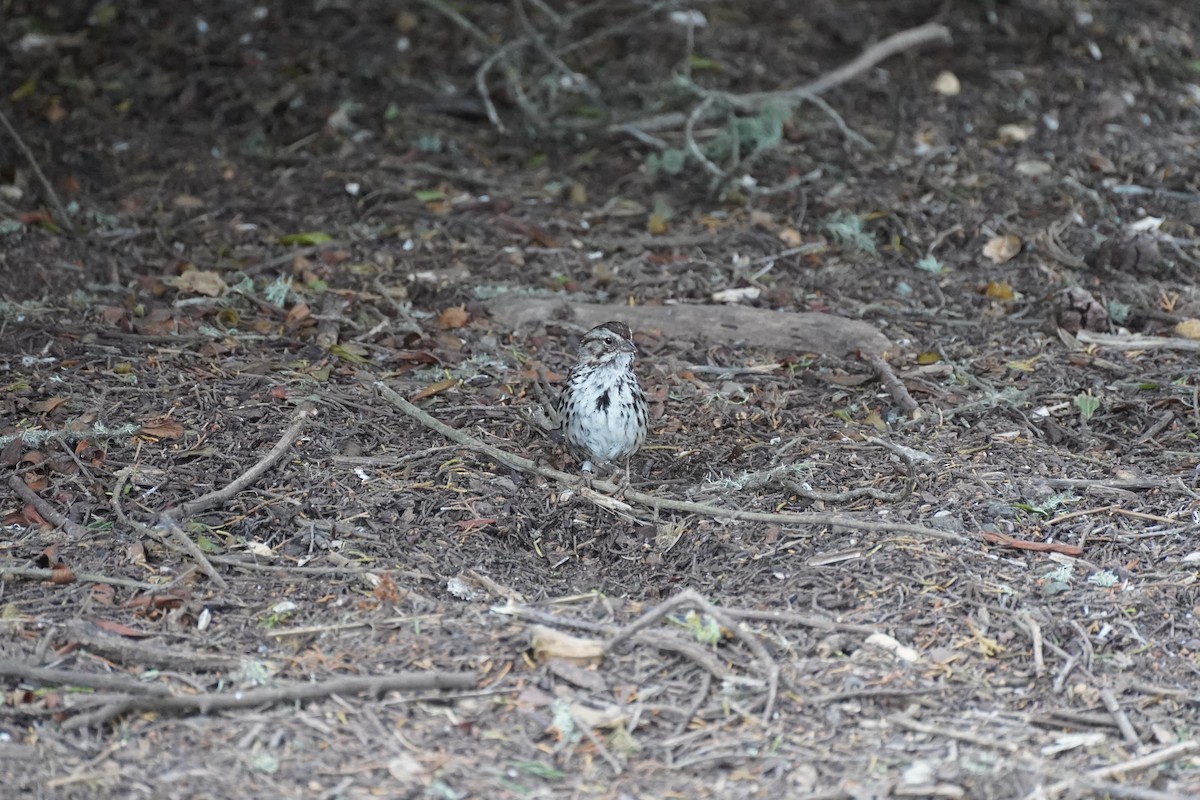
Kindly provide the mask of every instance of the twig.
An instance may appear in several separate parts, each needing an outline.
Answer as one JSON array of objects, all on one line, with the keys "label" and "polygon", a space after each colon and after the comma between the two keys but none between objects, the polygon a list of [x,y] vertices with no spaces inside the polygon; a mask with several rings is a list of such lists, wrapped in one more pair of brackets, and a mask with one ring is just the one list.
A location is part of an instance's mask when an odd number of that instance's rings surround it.
[{"label": "twig", "polygon": [[779,623],[784,624],[798,625],[824,631],[833,631],[865,635],[878,634],[881,630],[877,626],[838,622],[822,615],[787,612],[732,608],[724,608],[725,613],[736,619]]},{"label": "twig", "polygon": [[883,358],[876,353],[865,353],[860,356],[867,361],[874,371],[877,377],[900,407],[915,421],[923,418],[923,413],[903,383]]},{"label": "twig", "polygon": [[71,535],[78,538],[85,538],[90,534],[87,529],[71,520],[57,510],[48,502],[44,500],[18,475],[12,473],[8,480],[8,484],[13,491],[35,508],[40,515],[55,525],[62,528]]},{"label": "twig", "polygon": [[152,538],[173,549],[182,551],[194,560],[199,569],[207,575],[214,585],[223,590],[229,588],[227,584],[196,544],[192,542],[173,517],[169,514],[163,514],[159,522],[160,528],[166,528],[166,536],[162,535],[157,531],[135,520],[130,519],[124,512],[121,501],[125,485],[135,468],[133,464],[122,469],[116,474],[114,486],[110,500],[110,505],[119,521],[141,535]]},{"label": "twig", "polygon": [[[816,96],[849,81],[881,61],[905,50],[931,43],[950,44],[951,38],[949,30],[940,24],[930,23],[895,34],[869,47],[852,61],[802,86],[790,89],[741,95],[726,94],[723,98],[740,110],[754,112],[771,102],[782,102],[793,106],[812,96]],[[675,112],[624,123],[644,132],[677,129],[687,121],[687,114]],[[622,125],[612,127],[613,132],[620,132]]]},{"label": "twig", "polygon": [[[1200,741],[1194,739],[1170,746],[1144,756],[1089,771],[1081,777],[1086,781],[1102,781],[1121,774],[1145,769],[1178,759],[1200,749]],[[1076,781],[1069,778],[1044,787],[1037,787],[1025,796],[1025,800],[1042,800],[1046,798],[1052,798],[1069,790],[1075,785]]]},{"label": "twig", "polygon": [[105,633],[93,624],[77,620],[67,623],[66,632],[70,641],[83,646],[90,652],[124,665],[196,671],[231,671],[238,667],[241,660],[236,657],[184,649],[174,646],[168,648],[155,646],[147,643]]},{"label": "twig", "polygon": [[84,687],[103,690],[120,691],[130,695],[169,697],[170,689],[164,685],[140,681],[111,674],[96,673],[40,667],[19,661],[3,660],[0,664],[0,676],[35,682],[43,685]]},{"label": "twig", "polygon": [[742,628],[739,623],[696,591],[688,588],[674,596],[625,626],[604,645],[605,653],[610,652],[629,638],[649,627],[668,614],[683,606],[694,606],[715,620],[745,644],[760,662],[767,674],[768,692],[763,715],[764,724],[768,724],[772,716],[779,685],[780,668],[759,639]]},{"label": "twig", "polygon": [[[906,534],[961,543],[969,541],[964,536],[911,523],[869,521],[843,515],[811,512],[757,512],[734,509],[652,495],[625,488],[622,499],[653,509],[678,511],[719,518],[779,524],[821,525],[897,535]],[[573,488],[579,487],[580,477],[547,467],[487,444],[459,430],[449,427],[407,401],[381,381],[374,384],[381,395],[401,411],[431,429],[469,449],[485,454],[521,472],[537,474]],[[615,495],[620,487],[608,481],[592,480],[591,489]]]},{"label": "twig", "polygon": [[129,697],[93,712],[76,716],[62,723],[64,729],[75,729],[101,724],[129,712],[138,711],[210,713],[216,711],[277,704],[283,702],[312,700],[337,695],[365,694],[376,696],[389,691],[442,690],[472,688],[478,683],[478,677],[475,673],[416,672],[367,677],[342,677],[318,683],[296,684],[279,688],[190,695],[162,695]]},{"label": "twig", "polygon": [[509,52],[524,44],[525,40],[521,39],[512,41],[497,49],[483,61],[477,69],[475,75],[475,80],[477,91],[484,105],[487,116],[492,125],[501,133],[506,133],[507,129],[500,118],[487,86],[487,75],[499,60],[507,56]]},{"label": "twig", "polygon": [[1044,643],[1040,624],[1028,612],[1020,614],[1019,621],[1025,625],[1029,632],[1032,642],[1033,655],[1036,675],[1040,676],[1045,673],[1044,650]]},{"label": "twig", "polygon": [[68,232],[73,231],[73,226],[65,208],[54,189],[51,183],[41,169],[33,153],[12,125],[6,115],[0,110],[0,122],[6,130],[28,162],[42,187],[54,207],[59,218],[59,224]]},{"label": "twig", "polygon": [[912,731],[933,736],[938,736],[969,743],[988,749],[998,749],[1011,754],[1018,753],[1021,748],[1017,743],[1004,740],[999,737],[953,730],[944,725],[923,723],[901,713],[895,713],[888,717],[889,721],[898,726]]},{"label": "twig", "polygon": [[160,520],[160,527],[165,527],[173,540],[197,565],[219,590],[226,590],[228,585],[199,547],[195,544],[169,514],[163,514]]},{"label": "twig", "polygon": [[590,741],[600,755],[610,766],[616,775],[621,775],[624,771],[624,765],[609,750],[591,729],[591,726],[582,721],[573,713],[568,710],[577,730],[581,731],[586,738]]},{"label": "twig", "polygon": [[684,139],[688,151],[694,159],[700,163],[707,172],[719,181],[723,181],[729,176],[726,172],[708,158],[700,148],[694,137],[694,126],[696,122],[713,104],[714,98],[710,95],[704,98],[692,111],[687,117],[684,128]]},{"label": "twig", "polygon": [[675,731],[673,735],[678,736],[686,732],[693,718],[699,713],[705,702],[711,686],[712,680],[712,676],[707,672],[701,673],[701,683],[697,691],[692,704],[684,715]]},{"label": "twig", "polygon": [[302,408],[297,412],[294,420],[271,451],[244,473],[220,490],[216,490],[184,503],[179,508],[179,513],[183,516],[188,517],[225,502],[253,483],[279,461],[299,436],[310,417],[317,415],[314,410]]},{"label": "twig", "polygon": [[442,0],[419,0],[421,4],[447,18],[471,37],[480,46],[486,50],[491,47],[492,43],[487,34],[468,20],[457,11]]},{"label": "twig", "polygon": [[1141,350],[1168,349],[1188,351],[1200,351],[1200,341],[1176,337],[1163,337],[1140,335],[1118,335],[1081,330],[1074,335],[1076,340],[1085,344],[1091,344],[1121,350]]},{"label": "twig", "polygon": [[1140,738],[1117,699],[1113,690],[1109,686],[1099,690],[1099,696],[1106,709],[1112,717],[1121,733],[1126,743],[1132,746],[1140,745]]},{"label": "twig", "polygon": [[599,109],[604,111],[606,117],[609,116],[606,103],[597,89],[587,77],[571,69],[563,60],[545,41],[526,13],[522,0],[513,0],[513,9],[519,23],[536,51]]},{"label": "twig", "polygon": [[[71,574],[75,581],[104,584],[151,591],[158,591],[164,588],[160,585],[88,572],[77,572],[72,570]],[[0,565],[0,579],[9,576],[39,580],[52,581],[58,577],[54,570],[48,569]]]}]

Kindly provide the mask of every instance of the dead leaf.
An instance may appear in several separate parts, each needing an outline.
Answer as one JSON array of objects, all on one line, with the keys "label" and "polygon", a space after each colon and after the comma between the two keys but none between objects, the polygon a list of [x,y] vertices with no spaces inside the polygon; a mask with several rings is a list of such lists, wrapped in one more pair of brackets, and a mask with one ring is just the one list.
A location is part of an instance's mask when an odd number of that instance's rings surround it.
[{"label": "dead leaf", "polygon": [[105,619],[97,619],[92,624],[97,628],[116,635],[131,638],[144,638],[152,635],[150,632],[139,630],[119,622]]},{"label": "dead leaf", "polygon": [[1032,127],[1018,124],[1007,124],[999,126],[997,133],[999,139],[1002,144],[1009,145],[1024,142],[1029,138],[1032,132]]},{"label": "dead leaf", "polygon": [[668,216],[664,212],[656,211],[648,217],[646,228],[647,233],[653,236],[658,236],[666,234],[668,230]]},{"label": "dead leaf", "polygon": [[189,292],[206,296],[215,297],[222,295],[227,289],[225,282],[217,272],[191,269],[184,272],[172,281],[179,292]]},{"label": "dead leaf", "polygon": [[425,387],[409,398],[409,402],[416,402],[426,398],[440,393],[454,387],[457,383],[457,378],[451,377]]},{"label": "dead leaf", "polygon": [[75,577],[71,569],[61,560],[60,560],[51,567],[51,575],[50,582],[57,585],[60,585],[74,582]]},{"label": "dead leaf", "polygon": [[734,288],[717,291],[712,294],[712,301],[718,303],[736,303],[745,300],[751,300],[756,299],[761,295],[761,290],[757,287],[743,287],[741,288]]},{"label": "dead leaf", "polygon": [[803,238],[799,231],[792,227],[784,227],[778,234],[779,240],[788,247],[797,247],[803,243]]},{"label": "dead leaf", "polygon": [[573,636],[545,626],[534,626],[531,630],[531,646],[535,659],[541,662],[556,658],[588,664],[598,664],[603,656],[604,648],[603,643],[596,640]]},{"label": "dead leaf", "polygon": [[937,93],[943,96],[950,97],[959,95],[961,91],[961,85],[960,81],[955,74],[949,71],[941,71],[936,77],[932,85],[933,90]]},{"label": "dead leaf", "polygon": [[288,311],[286,318],[286,323],[290,328],[298,325],[303,321],[311,318],[311,309],[306,303],[298,303]]},{"label": "dead leaf", "polygon": [[498,521],[494,518],[474,518],[476,519],[459,520],[452,523],[466,532],[482,528],[496,523]]},{"label": "dead leaf", "polygon": [[180,423],[172,419],[164,417],[159,417],[142,425],[139,431],[140,434],[162,439],[177,439],[182,437],[183,433],[183,428]]},{"label": "dead leaf", "polygon": [[775,229],[776,223],[774,215],[769,212],[760,210],[752,210],[750,213],[750,225],[762,228],[769,231]]},{"label": "dead leaf", "polygon": [[1083,552],[1083,548],[1077,545],[1058,542],[1027,541],[1018,539],[996,531],[984,531],[983,536],[984,540],[990,543],[1021,549],[1040,552],[1054,552],[1072,556],[1080,556]]},{"label": "dead leaf", "polygon": [[468,321],[470,317],[469,313],[461,306],[445,308],[438,316],[437,324],[440,330],[448,330],[463,327]]},{"label": "dead leaf", "polygon": [[40,414],[50,412],[67,401],[66,397],[54,397],[42,401],[38,401],[30,404],[29,409],[31,412]]},{"label": "dead leaf", "polygon": [[984,293],[989,298],[1006,302],[1014,299],[1013,289],[1008,283],[994,281],[987,284]]},{"label": "dead leaf", "polygon": [[983,255],[996,263],[1003,263],[1009,261],[1021,251],[1021,241],[1018,236],[1010,235],[992,237],[983,247]]},{"label": "dead leaf", "polygon": [[202,209],[205,204],[201,198],[187,194],[180,194],[175,197],[172,202],[175,207],[184,210],[195,210]]},{"label": "dead leaf", "polygon": [[1049,174],[1052,169],[1051,165],[1047,162],[1035,159],[1021,160],[1015,165],[1014,170],[1017,174],[1025,177],[1036,178]]},{"label": "dead leaf", "polygon": [[1179,335],[1189,339],[1196,340],[1200,339],[1200,319],[1190,318],[1179,322],[1175,327],[1175,332]]}]

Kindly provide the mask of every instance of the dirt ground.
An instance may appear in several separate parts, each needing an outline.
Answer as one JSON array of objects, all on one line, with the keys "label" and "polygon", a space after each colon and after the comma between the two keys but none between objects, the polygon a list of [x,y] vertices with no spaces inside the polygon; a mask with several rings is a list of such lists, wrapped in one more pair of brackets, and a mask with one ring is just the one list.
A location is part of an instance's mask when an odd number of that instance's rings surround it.
[{"label": "dirt ground", "polygon": [[[506,134],[489,123],[474,77],[491,51],[521,31],[508,2],[457,6],[489,38],[481,42],[432,2],[289,4],[110,4],[0,1],[0,107],[29,152],[0,130],[0,523],[0,781],[19,797],[822,798],[1176,798],[1200,796],[1200,499],[1197,495],[1200,309],[1200,13],[1187,2],[825,2],[701,3],[710,24],[695,31],[694,81],[739,94],[806,85],[896,32],[934,21],[949,27],[954,43],[895,54],[823,95],[834,115],[807,103],[784,126],[782,140],[720,191],[694,159],[678,176],[645,169],[654,146],[623,133],[553,134],[522,115],[522,100],[587,116],[527,47],[508,64],[530,96],[514,94],[501,61],[486,77]],[[653,425],[622,494],[606,479],[586,487],[555,441],[530,421],[540,375],[560,379],[587,324],[611,317],[633,323]],[[649,5],[627,2],[579,19],[566,38],[597,37],[565,55],[624,119],[695,106],[670,83],[685,61],[686,35],[661,3],[626,30],[605,31]],[[70,231],[30,162],[38,164],[69,218]],[[541,4],[527,1],[534,25],[550,30]],[[653,134],[682,149],[681,129]]]}]

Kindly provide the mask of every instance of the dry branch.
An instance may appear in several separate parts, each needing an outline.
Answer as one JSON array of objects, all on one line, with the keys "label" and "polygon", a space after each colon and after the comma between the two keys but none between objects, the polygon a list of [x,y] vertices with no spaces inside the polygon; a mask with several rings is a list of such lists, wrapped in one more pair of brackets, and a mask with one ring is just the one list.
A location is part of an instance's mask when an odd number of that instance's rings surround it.
[{"label": "dry branch", "polygon": [[[778,91],[749,93],[744,95],[722,94],[716,95],[730,105],[742,111],[755,112],[772,103],[794,106],[849,81],[878,63],[900,52],[933,43],[946,45],[952,42],[949,30],[943,25],[931,23],[897,33],[867,48],[856,58],[844,65],[802,86]],[[678,129],[687,123],[690,114],[676,112],[658,115],[612,126],[609,131],[629,133],[634,129],[643,133],[657,131]]]},{"label": "dry branch", "polygon": [[[787,525],[819,525],[890,534],[905,534],[962,543],[969,541],[966,537],[916,524],[897,522],[868,521],[844,515],[812,512],[754,512],[674,499],[622,488],[609,481],[592,480],[590,491],[580,491],[581,496],[590,497],[603,492],[610,501],[615,500],[611,495],[621,494],[622,499],[656,511],[670,510],[710,517]],[[407,401],[379,380],[374,385],[381,395],[401,411],[433,430],[471,450],[485,454],[521,472],[540,475],[575,489],[579,489],[580,477],[538,464],[530,460],[485,443],[459,430],[449,427]]]},{"label": "dry branch", "polygon": [[272,705],[284,702],[313,700],[336,695],[365,694],[375,696],[390,691],[444,690],[473,688],[479,678],[475,673],[415,672],[366,677],[343,677],[317,683],[298,684],[279,688],[190,695],[155,695],[130,696],[92,712],[74,717],[63,723],[64,729],[74,729],[101,724],[124,714],[137,711],[210,713],[216,711]]}]

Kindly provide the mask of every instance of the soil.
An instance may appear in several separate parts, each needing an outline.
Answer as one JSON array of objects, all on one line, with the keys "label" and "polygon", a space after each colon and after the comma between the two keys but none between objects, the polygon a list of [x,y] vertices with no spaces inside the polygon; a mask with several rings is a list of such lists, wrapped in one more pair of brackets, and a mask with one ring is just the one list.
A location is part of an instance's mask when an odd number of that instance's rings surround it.
[{"label": "soil", "polygon": [[[1200,17],[1188,2],[842,2],[702,4],[709,25],[696,30],[692,80],[712,90],[746,93],[806,85],[893,33],[932,21],[948,26],[954,44],[905,51],[866,70],[793,113],[777,142],[720,186],[694,159],[677,175],[646,170],[651,145],[618,131],[584,136],[562,123],[595,112],[528,46],[507,64],[529,96],[514,95],[502,63],[486,76],[505,134],[489,122],[475,79],[489,52],[522,33],[511,3],[461,4],[482,40],[430,2],[293,5],[10,2],[0,5],[2,109],[30,155],[0,130],[0,441],[3,445],[0,779],[18,797],[1174,798],[1200,796],[1200,606],[1197,474],[1200,196]],[[634,322],[639,374],[653,403],[650,440],[627,468],[588,483],[534,417],[541,381],[561,380],[586,325],[604,317]],[[618,2],[565,23],[570,68],[589,75],[620,119],[695,107],[670,76],[684,69],[685,33],[662,8]],[[533,25],[551,30],[541,3],[525,2]],[[696,138],[712,143],[722,123],[702,120]],[[681,129],[653,134],[683,150]]]}]

